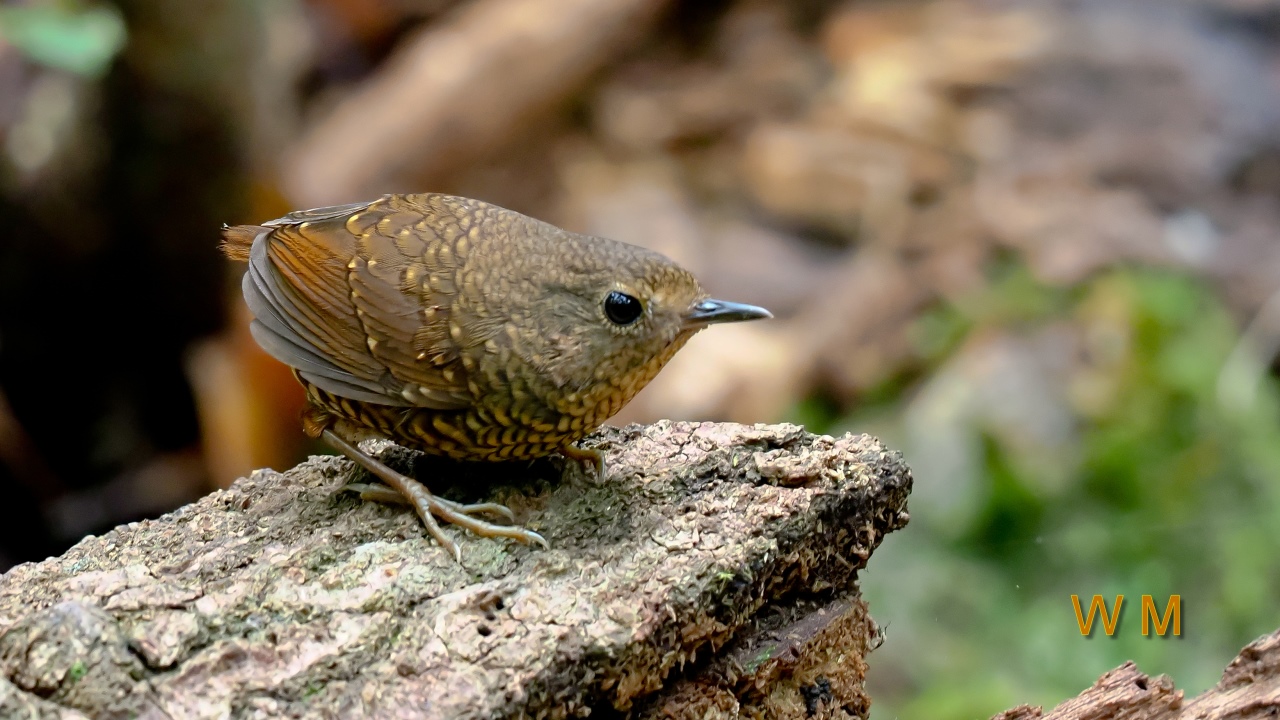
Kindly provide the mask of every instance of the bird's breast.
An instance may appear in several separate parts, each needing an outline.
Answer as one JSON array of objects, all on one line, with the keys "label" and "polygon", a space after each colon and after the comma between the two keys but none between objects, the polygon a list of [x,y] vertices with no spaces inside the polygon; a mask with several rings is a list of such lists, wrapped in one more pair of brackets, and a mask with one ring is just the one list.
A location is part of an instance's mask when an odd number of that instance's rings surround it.
[{"label": "bird's breast", "polygon": [[599,424],[589,425],[578,418],[566,418],[564,421],[525,423],[519,414],[479,406],[460,410],[438,410],[427,408],[391,406],[353,400],[330,393],[304,381],[310,402],[327,413],[411,448],[460,460],[488,460],[495,461],[533,459],[554,454],[561,448],[588,435]]},{"label": "bird's breast", "polygon": [[451,410],[383,405],[346,398],[326,391],[300,378],[312,403],[324,411],[400,443],[425,452],[463,460],[514,460],[538,458],[554,454],[567,445],[581,440],[622,409],[655,376],[688,338],[681,337],[655,356],[624,373],[613,376],[582,389],[565,390],[518,373],[497,373],[488,379],[496,383],[477,385],[474,405],[463,409]]}]

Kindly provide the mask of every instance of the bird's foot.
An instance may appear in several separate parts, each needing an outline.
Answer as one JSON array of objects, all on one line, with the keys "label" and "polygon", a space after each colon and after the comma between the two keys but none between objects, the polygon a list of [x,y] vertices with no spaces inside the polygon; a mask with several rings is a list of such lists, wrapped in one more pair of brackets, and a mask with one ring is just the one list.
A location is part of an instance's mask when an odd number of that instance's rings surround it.
[{"label": "bird's foot", "polygon": [[[357,493],[363,500],[388,504],[411,505],[410,499],[396,490],[386,485],[376,484],[353,483],[342,487],[343,491]],[[501,516],[511,522],[515,522],[515,515],[507,506],[497,503],[486,503],[464,504],[433,496],[436,503],[453,511],[465,515],[488,514]]]},{"label": "bird's foot", "polygon": [[603,478],[605,473],[604,464],[604,455],[600,450],[582,448],[572,444],[567,444],[558,451],[568,459],[580,463],[585,467],[594,469],[598,478]]},{"label": "bird's foot", "polygon": [[436,518],[457,525],[483,537],[505,537],[528,545],[537,544],[545,548],[550,547],[545,539],[537,533],[515,525],[499,525],[472,517],[473,514],[497,514],[513,521],[514,515],[508,507],[495,503],[462,504],[436,497],[420,482],[397,472],[361,450],[329,429],[324,429],[321,435],[328,443],[385,483],[388,487],[358,484],[347,488],[357,490],[364,499],[409,505],[413,507],[430,535],[460,562],[461,557],[458,545],[445,535]]}]

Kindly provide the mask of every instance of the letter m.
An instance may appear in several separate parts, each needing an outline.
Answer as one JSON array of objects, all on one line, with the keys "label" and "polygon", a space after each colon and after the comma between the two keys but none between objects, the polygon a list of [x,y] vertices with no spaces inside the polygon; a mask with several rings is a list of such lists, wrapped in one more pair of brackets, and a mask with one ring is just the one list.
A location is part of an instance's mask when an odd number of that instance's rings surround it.
[{"label": "letter m", "polygon": [[1173,635],[1180,636],[1181,632],[1180,623],[1180,595],[1171,595],[1162,616],[1159,612],[1151,595],[1142,595],[1142,634],[1148,637],[1150,633],[1150,625],[1154,623],[1156,635],[1166,636],[1171,618],[1173,625]]}]

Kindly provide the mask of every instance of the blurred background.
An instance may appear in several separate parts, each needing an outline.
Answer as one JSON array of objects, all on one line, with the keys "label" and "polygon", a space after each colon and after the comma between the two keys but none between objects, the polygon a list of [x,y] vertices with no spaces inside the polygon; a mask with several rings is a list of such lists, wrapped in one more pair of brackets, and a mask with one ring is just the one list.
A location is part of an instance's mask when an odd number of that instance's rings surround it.
[{"label": "blurred background", "polygon": [[[862,583],[888,639],[872,658],[873,718],[982,718],[1020,702],[1056,704],[1128,658],[1195,694],[1211,685],[1242,645],[1280,623],[1280,73],[1280,0],[10,0],[0,7],[0,420],[0,567],[59,553],[85,534],[166,511],[263,465],[286,469],[310,452],[299,430],[300,388],[250,341],[235,268],[216,253],[220,224],[267,220],[294,209],[369,199],[390,191],[444,191],[482,198],[570,228],[654,247],[692,268],[712,294],[769,306],[779,318],[699,335],[615,422],[662,418],[803,422],[816,432],[870,431],[903,451],[916,472],[911,525],[877,552]],[[1129,611],[1116,637],[1080,638],[1069,594],[1125,594]],[[1141,637],[1139,595],[1183,595],[1182,638]]]}]

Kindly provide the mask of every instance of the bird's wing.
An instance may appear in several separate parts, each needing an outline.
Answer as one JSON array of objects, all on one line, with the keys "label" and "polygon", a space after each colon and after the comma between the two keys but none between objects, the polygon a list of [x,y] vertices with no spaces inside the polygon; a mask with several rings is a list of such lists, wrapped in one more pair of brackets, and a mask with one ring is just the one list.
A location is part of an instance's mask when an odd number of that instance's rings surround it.
[{"label": "bird's wing", "polygon": [[227,236],[254,234],[242,290],[255,319],[250,329],[258,343],[275,358],[297,369],[304,380],[336,395],[379,404],[454,409],[472,404],[455,327],[450,316],[456,293],[455,278],[459,261],[457,239],[467,234],[458,227],[459,215],[446,196],[387,196],[377,201],[297,212],[259,226],[228,228]]}]

